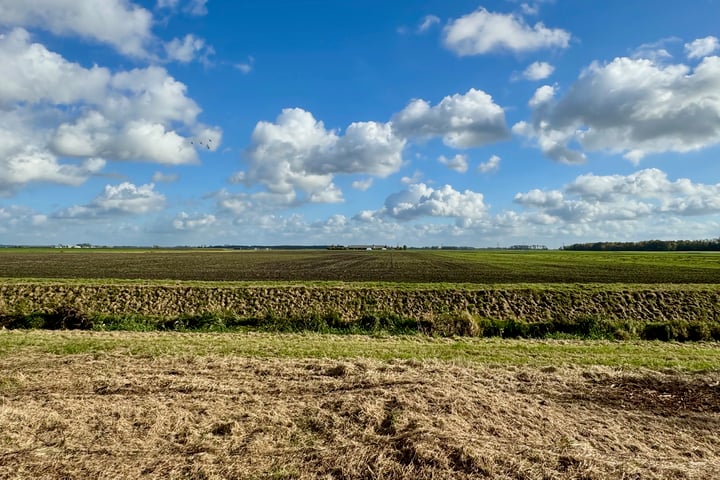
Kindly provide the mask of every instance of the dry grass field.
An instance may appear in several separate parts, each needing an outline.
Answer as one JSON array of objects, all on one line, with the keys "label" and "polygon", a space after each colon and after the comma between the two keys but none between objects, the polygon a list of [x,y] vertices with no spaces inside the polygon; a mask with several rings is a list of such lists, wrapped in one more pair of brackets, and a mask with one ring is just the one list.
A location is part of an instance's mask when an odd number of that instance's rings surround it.
[{"label": "dry grass field", "polygon": [[[345,337],[316,335],[132,333],[0,331],[0,478],[67,478],[427,479],[486,478],[509,479],[714,479],[720,469],[720,349],[717,344],[679,344],[540,341],[477,341],[412,337]],[[650,368],[644,366],[655,357],[666,361]],[[456,351],[456,356],[444,357],[444,351]]]}]

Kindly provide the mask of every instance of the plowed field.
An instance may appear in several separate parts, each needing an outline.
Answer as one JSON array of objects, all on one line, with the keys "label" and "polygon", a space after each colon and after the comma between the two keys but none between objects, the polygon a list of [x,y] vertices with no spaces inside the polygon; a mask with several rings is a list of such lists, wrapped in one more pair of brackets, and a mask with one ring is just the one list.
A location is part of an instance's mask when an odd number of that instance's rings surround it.
[{"label": "plowed field", "polygon": [[537,252],[468,251],[330,251],[324,250],[286,251],[172,250],[134,250],[0,249],[0,277],[25,278],[89,278],[154,279],[217,281],[323,281],[426,283],[720,283],[720,253],[678,253],[570,252],[557,251]]}]

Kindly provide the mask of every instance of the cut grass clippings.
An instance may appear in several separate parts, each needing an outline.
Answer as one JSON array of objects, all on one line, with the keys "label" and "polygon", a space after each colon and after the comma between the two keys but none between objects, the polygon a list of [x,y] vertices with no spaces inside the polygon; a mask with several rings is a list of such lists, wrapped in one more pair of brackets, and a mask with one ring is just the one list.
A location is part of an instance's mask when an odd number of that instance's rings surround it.
[{"label": "cut grass clippings", "polygon": [[602,480],[623,478],[704,480],[715,476],[720,464],[720,349],[717,344],[691,343],[547,341],[348,336],[309,334],[225,334],[51,331],[0,331],[0,479],[114,478],[381,479],[575,479]]}]

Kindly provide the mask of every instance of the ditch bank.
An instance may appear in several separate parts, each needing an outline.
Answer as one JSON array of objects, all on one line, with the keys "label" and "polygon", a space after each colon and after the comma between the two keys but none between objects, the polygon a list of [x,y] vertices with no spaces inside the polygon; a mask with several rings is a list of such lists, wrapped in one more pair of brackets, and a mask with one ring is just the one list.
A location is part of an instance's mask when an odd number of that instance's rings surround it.
[{"label": "ditch bank", "polygon": [[673,285],[599,285],[489,286],[437,287],[429,286],[299,285],[268,286],[264,285],[185,284],[82,283],[44,282],[14,282],[0,283],[0,315],[47,313],[62,308],[70,308],[93,315],[140,315],[167,319],[201,315],[221,315],[242,318],[296,318],[309,315],[328,314],[343,322],[355,322],[370,315],[380,316],[391,314],[404,318],[425,319],[443,315],[468,314],[473,317],[531,322],[556,321],[571,321],[593,318],[615,321],[670,322],[675,321],[720,323],[720,288],[716,285],[687,286]]}]

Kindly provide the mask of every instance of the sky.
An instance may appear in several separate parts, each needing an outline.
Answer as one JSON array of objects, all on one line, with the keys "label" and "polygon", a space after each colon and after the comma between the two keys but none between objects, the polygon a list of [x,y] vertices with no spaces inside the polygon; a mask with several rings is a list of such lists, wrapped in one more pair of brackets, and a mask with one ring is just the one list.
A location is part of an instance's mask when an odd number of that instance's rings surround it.
[{"label": "sky", "polygon": [[295,245],[362,244],[491,247],[538,243],[553,248],[580,242],[718,238],[720,227],[720,0],[617,0],[498,0],[482,2],[459,0],[0,0],[0,244],[44,245],[90,243],[97,245]]}]

